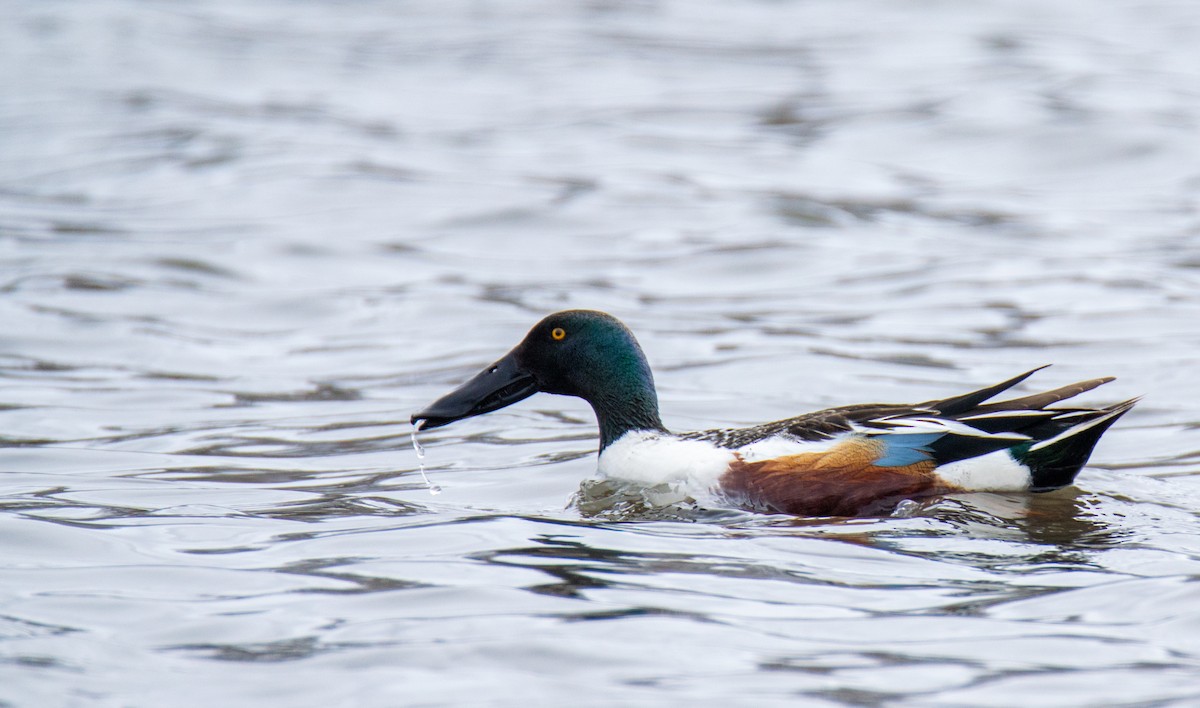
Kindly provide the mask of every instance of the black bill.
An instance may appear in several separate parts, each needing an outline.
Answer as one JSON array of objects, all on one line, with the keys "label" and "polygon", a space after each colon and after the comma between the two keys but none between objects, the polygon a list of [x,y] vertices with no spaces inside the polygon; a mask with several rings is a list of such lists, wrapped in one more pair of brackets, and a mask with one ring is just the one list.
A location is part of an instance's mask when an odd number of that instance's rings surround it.
[{"label": "black bill", "polygon": [[518,365],[514,352],[510,353],[453,391],[434,402],[411,418],[413,425],[422,420],[421,429],[435,428],[466,418],[491,412],[525,399],[538,391],[536,380]]}]

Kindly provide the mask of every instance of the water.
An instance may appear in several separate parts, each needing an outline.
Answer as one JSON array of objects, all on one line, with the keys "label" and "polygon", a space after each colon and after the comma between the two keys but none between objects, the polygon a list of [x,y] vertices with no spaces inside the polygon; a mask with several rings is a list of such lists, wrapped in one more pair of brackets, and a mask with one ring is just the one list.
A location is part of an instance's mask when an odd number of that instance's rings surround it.
[{"label": "water", "polygon": [[422,427],[422,423],[414,423],[411,433],[411,439],[412,447],[418,459],[418,470],[422,480],[428,489],[431,495],[435,495],[440,494],[442,490],[440,486],[432,483],[429,479],[426,472],[424,463],[425,451],[418,440],[418,433]]},{"label": "water", "polygon": [[[0,701],[12,706],[411,705],[1194,705],[1200,698],[1200,242],[1200,91],[1200,10],[1194,2],[410,2],[7,1],[0,4],[0,525]],[[422,435],[429,472],[445,489],[431,497],[409,439],[408,416],[505,352],[542,314],[565,306],[608,309],[634,327],[655,368],[667,425],[679,430],[760,422],[834,404],[947,396],[1053,362],[1033,383],[1047,387],[1106,374],[1120,378],[1085,398],[1096,403],[1146,396],[1102,441],[1075,489],[1038,497],[980,495],[935,501],[880,520],[792,519],[609,498],[593,483],[595,426],[583,403],[550,395]]]}]

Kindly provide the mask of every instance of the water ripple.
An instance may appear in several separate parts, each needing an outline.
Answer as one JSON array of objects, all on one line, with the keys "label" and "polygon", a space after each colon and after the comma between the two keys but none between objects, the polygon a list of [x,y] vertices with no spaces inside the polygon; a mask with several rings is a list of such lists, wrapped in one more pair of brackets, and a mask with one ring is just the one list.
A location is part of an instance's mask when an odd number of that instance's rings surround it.
[{"label": "water ripple", "polygon": [[[0,703],[7,705],[240,705],[262,694],[283,705],[708,705],[930,705],[1193,704],[1197,701],[1200,505],[1196,364],[1200,332],[1200,247],[1196,239],[1199,16],[1177,1],[935,4],[613,2],[449,5],[435,2],[212,2],[189,8],[130,0],[63,4],[0,2],[1,88],[0,275],[0,536],[6,539],[0,624]],[[829,405],[950,395],[1048,362],[1044,385],[1114,374],[1092,401],[1147,398],[1102,441],[1076,488],[1039,496],[979,495],[930,500],[879,519],[801,519],[736,511],[660,489],[629,489],[594,480],[593,414],[577,400],[548,396],[422,435],[428,475],[445,491],[431,497],[409,445],[409,414],[503,354],[540,315],[568,306],[610,310],[632,325],[653,363],[667,425],[683,430],[762,422]]]}]

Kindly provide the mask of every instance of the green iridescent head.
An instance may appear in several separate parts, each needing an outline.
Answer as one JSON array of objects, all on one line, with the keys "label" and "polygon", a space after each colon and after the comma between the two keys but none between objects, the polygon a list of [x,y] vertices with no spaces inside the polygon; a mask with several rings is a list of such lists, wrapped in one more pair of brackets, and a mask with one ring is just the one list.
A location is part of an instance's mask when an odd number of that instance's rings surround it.
[{"label": "green iridescent head", "polygon": [[422,428],[438,427],[461,419],[487,413],[512,404],[539,392],[576,396],[588,401],[596,413],[601,434],[601,450],[629,430],[663,430],[651,370],[632,332],[617,319],[603,312],[587,310],[569,310],[550,315],[537,324],[512,351],[454,391],[439,399],[412,418],[412,422],[423,421]]}]

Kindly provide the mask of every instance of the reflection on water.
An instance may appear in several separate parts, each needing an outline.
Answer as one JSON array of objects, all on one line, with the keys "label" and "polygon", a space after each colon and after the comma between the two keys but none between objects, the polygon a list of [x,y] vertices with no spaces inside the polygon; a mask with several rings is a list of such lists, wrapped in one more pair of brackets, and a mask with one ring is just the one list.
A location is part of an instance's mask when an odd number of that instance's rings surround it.
[{"label": "reflection on water", "polygon": [[[242,705],[265,695],[280,705],[793,705],[802,702],[857,705],[1190,705],[1200,700],[1200,564],[1197,347],[1200,342],[1200,242],[1196,242],[1200,18],[1190,2],[896,4],[867,2],[637,3],[211,2],[189,7],[150,1],[0,3],[0,322],[0,535],[1,539],[0,703],[15,705]],[[635,329],[654,366],[667,425],[681,430],[750,424],[848,402],[929,400],[1051,362],[1039,385],[1118,375],[1091,402],[1147,396],[1101,443],[1076,489],[1035,496],[977,495],[925,501],[878,519],[799,519],[729,510],[664,489],[631,490],[593,479],[596,430],[583,403],[550,395],[421,436],[424,460],[412,450],[408,415],[495,358],[545,312],[566,307],[609,309]]]}]

